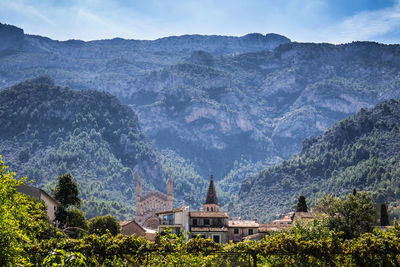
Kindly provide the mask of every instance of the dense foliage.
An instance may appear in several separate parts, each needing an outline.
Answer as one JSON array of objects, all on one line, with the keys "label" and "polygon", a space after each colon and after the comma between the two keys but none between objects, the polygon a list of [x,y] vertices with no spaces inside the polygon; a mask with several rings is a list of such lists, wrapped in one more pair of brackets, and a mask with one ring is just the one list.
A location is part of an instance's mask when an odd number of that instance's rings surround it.
[{"label": "dense foliage", "polygon": [[185,237],[167,233],[163,235],[157,235],[154,242],[148,241],[141,237],[118,235],[114,237],[110,234],[100,236],[90,235],[81,239],[57,238],[35,244],[28,250],[32,264],[59,264],[63,263],[69,266],[79,266],[78,261],[81,265],[112,266],[142,266],[146,265],[155,266],[253,266],[254,262],[262,266],[397,266],[400,262],[400,226],[396,223],[394,227],[385,231],[377,230],[371,233],[366,233],[351,240],[343,240],[342,234],[329,230],[325,225],[325,221],[313,221],[306,225],[299,223],[287,231],[272,233],[265,238],[256,242],[252,241],[242,242],[235,244],[218,244],[209,239],[205,239],[198,237],[185,242]]},{"label": "dense foliage", "polygon": [[98,216],[93,218],[89,221],[88,228],[88,232],[92,234],[101,235],[103,235],[109,232],[112,235],[116,235],[121,232],[120,226],[118,220],[114,217],[110,215],[106,215],[104,216]]},{"label": "dense foliage", "polygon": [[375,203],[387,203],[392,207],[398,207],[400,196],[400,159],[398,155],[400,148],[400,101],[390,100],[369,109],[362,109],[356,114],[337,123],[322,135],[304,140],[301,153],[282,163],[264,170],[254,177],[248,179],[242,184],[238,200],[235,204],[232,213],[238,215],[246,215],[252,218],[261,212],[264,207],[269,207],[270,213],[263,218],[267,219],[284,214],[291,209],[299,195],[304,195],[311,204],[325,194],[333,194],[339,196],[345,195],[352,192],[354,188],[367,191],[372,194]]},{"label": "dense foliage", "polygon": [[5,266],[26,265],[29,256],[26,252],[27,247],[41,239],[48,237],[54,231],[48,222],[46,210],[43,203],[32,199],[28,196],[17,192],[16,188],[20,185],[24,184],[28,181],[26,177],[19,179],[15,179],[15,173],[8,171],[2,160],[0,154],[0,265]]},{"label": "dense foliage", "polygon": [[371,195],[365,192],[361,192],[356,194],[349,194],[344,200],[331,195],[327,195],[318,200],[314,209],[314,211],[327,215],[327,226],[331,229],[337,232],[342,232],[344,237],[350,239],[358,236],[363,233],[371,231],[372,227],[375,223],[375,217],[376,209],[372,201]]}]

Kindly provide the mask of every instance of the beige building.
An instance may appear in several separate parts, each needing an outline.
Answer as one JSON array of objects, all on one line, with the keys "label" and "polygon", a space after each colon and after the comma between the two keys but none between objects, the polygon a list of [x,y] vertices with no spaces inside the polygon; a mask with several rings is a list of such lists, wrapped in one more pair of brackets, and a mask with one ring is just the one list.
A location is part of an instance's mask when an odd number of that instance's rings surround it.
[{"label": "beige building", "polygon": [[236,243],[242,241],[246,236],[250,236],[258,233],[259,225],[257,221],[234,220],[233,220],[228,222],[228,239],[231,240]]},{"label": "beige building", "polygon": [[119,222],[121,229],[121,233],[124,235],[131,235],[135,234],[136,236],[140,236],[144,237],[148,240],[154,241],[154,240],[156,233],[154,230],[144,228],[138,224],[135,220],[131,220],[129,221],[123,221]]},{"label": "beige building", "polygon": [[22,186],[17,187],[17,191],[24,194],[28,195],[39,201],[42,200],[44,201],[47,207],[47,215],[50,221],[54,223],[55,217],[55,213],[59,205],[54,199],[43,190],[32,186],[24,185],[20,185]]},{"label": "beige building", "polygon": [[171,228],[172,232],[178,235],[181,233],[186,235],[189,230],[189,206],[183,206],[185,207],[178,208],[168,211],[158,212],[157,214],[159,218],[159,233],[163,232],[166,228]]},{"label": "beige building", "polygon": [[314,216],[313,212],[295,212],[292,219],[294,224],[298,221],[302,222],[303,223],[309,222],[309,221],[313,220]]},{"label": "beige building", "polygon": [[144,228],[139,225],[135,220],[132,220],[128,221],[121,221],[119,222],[121,229],[121,234],[126,235],[131,235],[136,234],[136,236],[141,236],[145,237],[146,236],[146,232]]},{"label": "beige building", "polygon": [[173,184],[172,179],[170,174],[167,184],[167,194],[162,193],[158,191],[153,191],[146,194],[142,194],[142,188],[140,174],[138,177],[136,188],[136,215],[135,219],[137,223],[141,226],[145,228],[149,228],[154,230],[158,229],[159,223],[159,219],[156,213],[173,209]]}]

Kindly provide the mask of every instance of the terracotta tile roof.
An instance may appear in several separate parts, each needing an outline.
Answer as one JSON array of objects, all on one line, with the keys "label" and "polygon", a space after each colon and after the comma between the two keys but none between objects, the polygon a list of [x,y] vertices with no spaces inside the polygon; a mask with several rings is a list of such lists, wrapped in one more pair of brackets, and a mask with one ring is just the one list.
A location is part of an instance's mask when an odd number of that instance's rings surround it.
[{"label": "terracotta tile roof", "polygon": [[224,227],[191,227],[191,233],[196,232],[224,232],[228,231],[228,228]]},{"label": "terracotta tile roof", "polygon": [[189,212],[190,217],[194,217],[211,218],[228,218],[228,216],[226,212],[215,212],[197,211],[191,211],[193,212]]},{"label": "terracotta tile roof", "polygon": [[232,220],[234,221],[228,221],[229,227],[259,227],[259,224],[257,222],[253,221],[236,220]]}]

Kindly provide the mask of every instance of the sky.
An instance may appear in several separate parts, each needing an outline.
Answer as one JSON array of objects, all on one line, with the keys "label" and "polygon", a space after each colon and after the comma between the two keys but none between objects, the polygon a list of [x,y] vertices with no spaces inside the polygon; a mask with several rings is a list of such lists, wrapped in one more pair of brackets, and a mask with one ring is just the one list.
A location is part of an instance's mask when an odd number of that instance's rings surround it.
[{"label": "sky", "polygon": [[296,42],[325,42],[338,44],[356,41],[375,41],[385,43],[400,43],[400,0],[140,0],[0,0],[0,22],[17,26],[24,29],[25,33],[45,36],[57,40],[80,39],[86,41],[119,37],[129,39],[151,40],[172,35],[195,34],[240,36],[256,32],[264,34],[271,33],[281,34]]}]

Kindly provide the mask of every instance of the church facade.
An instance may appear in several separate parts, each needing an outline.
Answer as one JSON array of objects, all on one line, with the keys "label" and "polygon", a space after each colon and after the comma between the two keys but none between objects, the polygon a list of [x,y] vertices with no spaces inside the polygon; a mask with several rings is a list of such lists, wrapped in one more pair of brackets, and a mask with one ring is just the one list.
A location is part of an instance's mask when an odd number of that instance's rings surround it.
[{"label": "church facade", "polygon": [[136,215],[135,220],[140,226],[151,229],[157,229],[159,225],[159,219],[156,213],[173,209],[173,184],[172,179],[170,174],[167,184],[167,194],[162,193],[158,191],[152,191],[145,194],[142,193],[142,187],[140,175],[138,173],[138,177],[136,187]]}]

